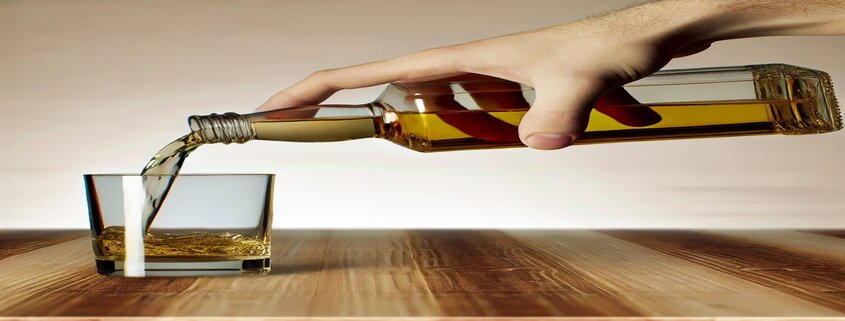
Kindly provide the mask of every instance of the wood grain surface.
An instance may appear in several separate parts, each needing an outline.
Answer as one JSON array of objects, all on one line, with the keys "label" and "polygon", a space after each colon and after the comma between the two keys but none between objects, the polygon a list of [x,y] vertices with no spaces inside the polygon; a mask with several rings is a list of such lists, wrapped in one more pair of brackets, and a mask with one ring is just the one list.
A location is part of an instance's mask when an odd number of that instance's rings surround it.
[{"label": "wood grain surface", "polygon": [[381,230],[310,231],[298,230],[274,230],[271,275],[263,276],[188,278],[122,278],[96,274],[89,233],[82,231],[0,231],[0,316],[122,316],[359,317],[607,317],[674,317],[845,316],[845,233],[838,231],[691,231],[425,230],[421,231]]}]

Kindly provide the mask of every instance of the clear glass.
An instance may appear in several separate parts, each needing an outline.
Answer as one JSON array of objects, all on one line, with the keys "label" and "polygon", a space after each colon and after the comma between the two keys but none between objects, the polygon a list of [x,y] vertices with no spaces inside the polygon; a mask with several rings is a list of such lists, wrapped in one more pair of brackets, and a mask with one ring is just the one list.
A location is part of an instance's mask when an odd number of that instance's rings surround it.
[{"label": "clear glass", "polygon": [[[274,174],[181,174],[175,177],[166,175],[101,174],[84,176],[89,209],[93,247],[98,273],[116,276],[177,276],[255,274],[267,274],[270,270],[270,255]],[[144,179],[173,180],[173,184],[157,214],[147,230],[142,213],[145,202]]]},{"label": "clear glass", "polygon": [[[772,134],[811,134],[835,131],[842,128],[841,117],[829,76],[821,71],[781,64],[673,70],[666,70],[608,92],[595,103],[585,132],[576,144],[687,138]],[[482,75],[466,75],[457,77],[423,82],[390,84],[376,101],[361,105],[325,105],[307,106],[243,115],[228,113],[223,115],[193,116],[188,119],[192,130],[201,134],[207,143],[244,142],[253,139],[304,142],[336,141],[372,137],[383,138],[410,149],[425,152],[522,146],[517,131],[519,123],[534,101],[535,91],[530,86]],[[564,83],[559,90],[569,90]]]}]

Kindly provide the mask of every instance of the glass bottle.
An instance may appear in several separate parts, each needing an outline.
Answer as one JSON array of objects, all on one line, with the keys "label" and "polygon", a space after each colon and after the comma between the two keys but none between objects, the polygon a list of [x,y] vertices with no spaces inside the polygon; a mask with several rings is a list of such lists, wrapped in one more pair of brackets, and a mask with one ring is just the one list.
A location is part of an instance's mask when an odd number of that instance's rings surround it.
[{"label": "glass bottle", "polygon": [[[662,71],[609,92],[597,101],[591,114],[588,128],[575,144],[768,134],[807,134],[831,132],[842,128],[842,121],[829,77],[825,72],[781,64],[673,70]],[[467,75],[453,78],[415,83],[391,83],[374,102],[358,105],[314,105],[242,115],[231,113],[191,116],[188,124],[204,143],[243,143],[252,139],[298,142],[324,142],[366,138],[383,138],[410,149],[423,152],[524,146],[518,138],[517,129],[519,122],[534,100],[534,90],[528,86],[492,77],[477,75]]]}]

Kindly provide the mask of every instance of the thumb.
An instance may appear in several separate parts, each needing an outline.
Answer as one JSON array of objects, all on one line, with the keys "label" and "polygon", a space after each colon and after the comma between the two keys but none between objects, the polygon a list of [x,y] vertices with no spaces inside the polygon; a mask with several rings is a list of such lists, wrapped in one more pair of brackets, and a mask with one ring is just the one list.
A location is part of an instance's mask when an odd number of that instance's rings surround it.
[{"label": "thumb", "polygon": [[565,82],[555,82],[554,87],[540,86],[535,88],[537,96],[533,105],[521,120],[519,127],[519,135],[521,140],[525,145],[537,149],[548,150],[559,149],[570,145],[576,141],[586,129],[593,101],[601,94],[595,87],[580,85],[570,85]]}]

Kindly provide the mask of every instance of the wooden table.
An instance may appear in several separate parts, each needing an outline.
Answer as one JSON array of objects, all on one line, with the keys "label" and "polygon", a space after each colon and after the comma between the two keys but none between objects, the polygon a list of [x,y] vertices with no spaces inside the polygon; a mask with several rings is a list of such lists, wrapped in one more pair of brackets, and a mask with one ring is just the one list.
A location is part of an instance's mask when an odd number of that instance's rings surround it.
[{"label": "wooden table", "polygon": [[845,231],[641,231],[521,230],[326,231],[274,230],[272,275],[202,278],[122,278],[97,275],[87,231],[0,231],[0,316],[385,316],[389,317],[410,316],[436,317],[457,316],[665,316],[680,317],[707,316],[845,316]]}]

